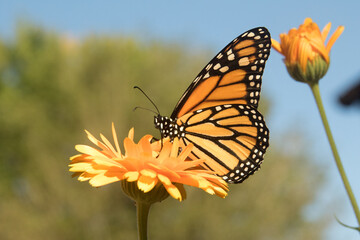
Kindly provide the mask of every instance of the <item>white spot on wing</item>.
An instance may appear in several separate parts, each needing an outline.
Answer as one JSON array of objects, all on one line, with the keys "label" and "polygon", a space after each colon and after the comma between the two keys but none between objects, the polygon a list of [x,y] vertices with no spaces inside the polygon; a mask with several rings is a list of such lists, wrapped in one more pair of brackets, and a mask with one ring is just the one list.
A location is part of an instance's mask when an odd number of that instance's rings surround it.
[{"label": "white spot on wing", "polygon": [[248,37],[254,37],[256,35],[252,32],[249,32]]},{"label": "white spot on wing", "polygon": [[229,55],[228,58],[229,61],[233,61],[235,59],[235,55],[233,53]]},{"label": "white spot on wing", "polygon": [[229,70],[229,67],[227,66],[223,66],[225,67],[220,68],[220,71],[223,73]]},{"label": "white spot on wing", "polygon": [[217,63],[213,68],[214,70],[218,70],[221,66],[220,63]]},{"label": "white spot on wing", "polygon": [[248,57],[245,57],[241,58],[238,62],[240,67],[241,66],[245,66],[249,65],[250,62]]}]

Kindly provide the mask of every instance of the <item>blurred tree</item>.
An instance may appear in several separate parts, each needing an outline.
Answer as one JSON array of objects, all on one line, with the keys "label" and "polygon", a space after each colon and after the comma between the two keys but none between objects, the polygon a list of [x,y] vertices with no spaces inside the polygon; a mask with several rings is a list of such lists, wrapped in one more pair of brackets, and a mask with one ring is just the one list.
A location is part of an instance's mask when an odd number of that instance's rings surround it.
[{"label": "blurred tree", "polygon": [[[143,88],[154,100],[163,114],[169,114],[178,99],[196,73],[204,66],[209,55],[195,50],[191,53],[180,46],[153,42],[141,42],[131,38],[93,36],[80,41],[48,32],[33,26],[19,26],[15,39],[11,42],[0,41],[0,239],[136,239],[135,207],[120,191],[119,183],[97,189],[92,188],[86,183],[80,183],[70,177],[67,165],[69,156],[76,154],[73,148],[76,143],[88,143],[82,130],[86,128],[93,133],[103,132],[110,137],[110,123],[114,121],[121,139],[132,126],[136,126],[136,137],[148,133],[159,135],[152,125],[153,119],[152,113],[141,110],[131,112],[135,106],[152,107],[140,93],[133,91],[134,84]],[[256,239],[319,239],[327,224],[326,217],[321,212],[316,220],[310,221],[303,213],[304,209],[314,201],[321,184],[322,174],[308,156],[281,152],[281,145],[271,141],[271,151],[267,156],[262,170],[243,184],[231,186],[230,194],[225,200],[210,196],[200,191],[189,191],[188,199],[181,204],[172,199],[156,205],[150,214],[150,239],[225,239],[229,238]]]}]

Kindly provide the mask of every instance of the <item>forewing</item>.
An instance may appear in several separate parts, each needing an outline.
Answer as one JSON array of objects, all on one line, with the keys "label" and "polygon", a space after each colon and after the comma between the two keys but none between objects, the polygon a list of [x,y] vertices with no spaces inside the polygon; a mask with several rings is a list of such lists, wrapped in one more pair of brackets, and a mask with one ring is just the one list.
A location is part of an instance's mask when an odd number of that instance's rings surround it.
[{"label": "forewing", "polygon": [[190,112],[209,107],[227,104],[243,104],[252,106],[257,109],[260,93],[262,76],[266,61],[269,57],[271,45],[271,39],[270,34],[265,27],[258,27],[250,30],[242,34],[231,42],[213,58],[199,74],[185,92],[176,106],[171,116],[173,119],[178,118]]}]

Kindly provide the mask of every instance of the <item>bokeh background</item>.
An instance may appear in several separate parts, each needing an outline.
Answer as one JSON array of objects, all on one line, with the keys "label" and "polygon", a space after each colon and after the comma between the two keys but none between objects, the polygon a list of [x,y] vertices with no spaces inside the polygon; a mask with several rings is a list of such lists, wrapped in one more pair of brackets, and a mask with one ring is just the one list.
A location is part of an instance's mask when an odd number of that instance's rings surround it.
[{"label": "bokeh background", "polygon": [[[96,189],[72,179],[68,169],[69,157],[75,154],[74,144],[87,143],[84,128],[97,136],[100,132],[110,137],[111,122],[115,123],[121,140],[134,125],[136,139],[147,133],[159,135],[153,127],[153,114],[142,110],[132,111],[135,106],[152,107],[140,93],[133,90],[133,86],[138,85],[147,92],[156,103],[162,113],[169,115],[182,93],[206,63],[224,46],[242,32],[257,26],[266,26],[276,40],[279,34],[299,25],[309,16],[322,27],[329,22],[333,23],[332,33],[337,26],[344,25],[346,30],[334,45],[331,55],[331,67],[319,86],[338,148],[357,199],[360,199],[359,168],[360,105],[345,107],[338,102],[339,96],[359,81],[360,30],[359,1],[284,1],[158,1],[56,1],[0,1],[0,239],[136,239],[135,205],[123,195],[117,183]],[[273,50],[264,72],[261,106],[271,132],[271,144],[261,170],[242,184],[231,186],[229,196],[223,200],[197,190],[188,189],[188,199],[182,203],[169,199],[151,208],[149,228],[150,239],[358,239],[359,233],[340,226],[335,220],[335,216],[345,223],[356,227],[356,221],[335,166],[327,140],[309,88],[305,85],[291,80],[279,54]]]}]

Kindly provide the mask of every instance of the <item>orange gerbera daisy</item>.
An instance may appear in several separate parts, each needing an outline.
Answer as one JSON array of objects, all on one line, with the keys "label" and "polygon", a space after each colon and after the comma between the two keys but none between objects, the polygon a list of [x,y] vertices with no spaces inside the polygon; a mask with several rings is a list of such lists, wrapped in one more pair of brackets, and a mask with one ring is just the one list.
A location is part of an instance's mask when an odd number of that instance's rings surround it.
[{"label": "orange gerbera daisy", "polygon": [[294,28],[289,31],[288,34],[280,34],[280,43],[273,39],[272,40],[272,44],[273,48],[285,57],[284,61],[287,67],[289,74],[296,80],[304,82],[316,82],[326,74],[330,61],[330,51],[337,38],[342,34],[344,27],[342,26],[338,27],[325,45],[325,42],[331,27],[331,23],[327,24],[321,32],[316,23],[310,18],[306,18],[303,23],[298,29]]},{"label": "orange gerbera daisy", "polygon": [[[143,136],[137,145],[133,140],[134,132],[132,128],[128,136],[124,141],[125,154],[121,153],[114,126],[112,124],[112,130],[115,147],[101,134],[101,142],[88,132],[86,132],[90,141],[96,145],[99,149],[84,145],[76,145],[76,150],[82,154],[71,157],[70,171],[75,172],[73,176],[78,176],[79,181],[88,181],[92,186],[97,187],[118,181],[122,181],[123,188],[127,183],[136,183],[136,188],[143,193],[150,193],[153,189],[165,188],[168,194],[180,201],[185,199],[186,195],[183,184],[200,188],[210,194],[215,194],[224,198],[227,194],[228,189],[226,183],[212,172],[207,170],[197,168],[204,160],[186,161],[186,160],[192,149],[192,145],[187,146],[180,151],[179,144],[176,138],[172,144],[168,139],[163,140],[162,147],[159,141],[151,143],[152,135]],[[131,198],[137,198],[138,193]],[[124,191],[129,194],[128,189]],[[130,184],[129,187],[135,187]]]}]

